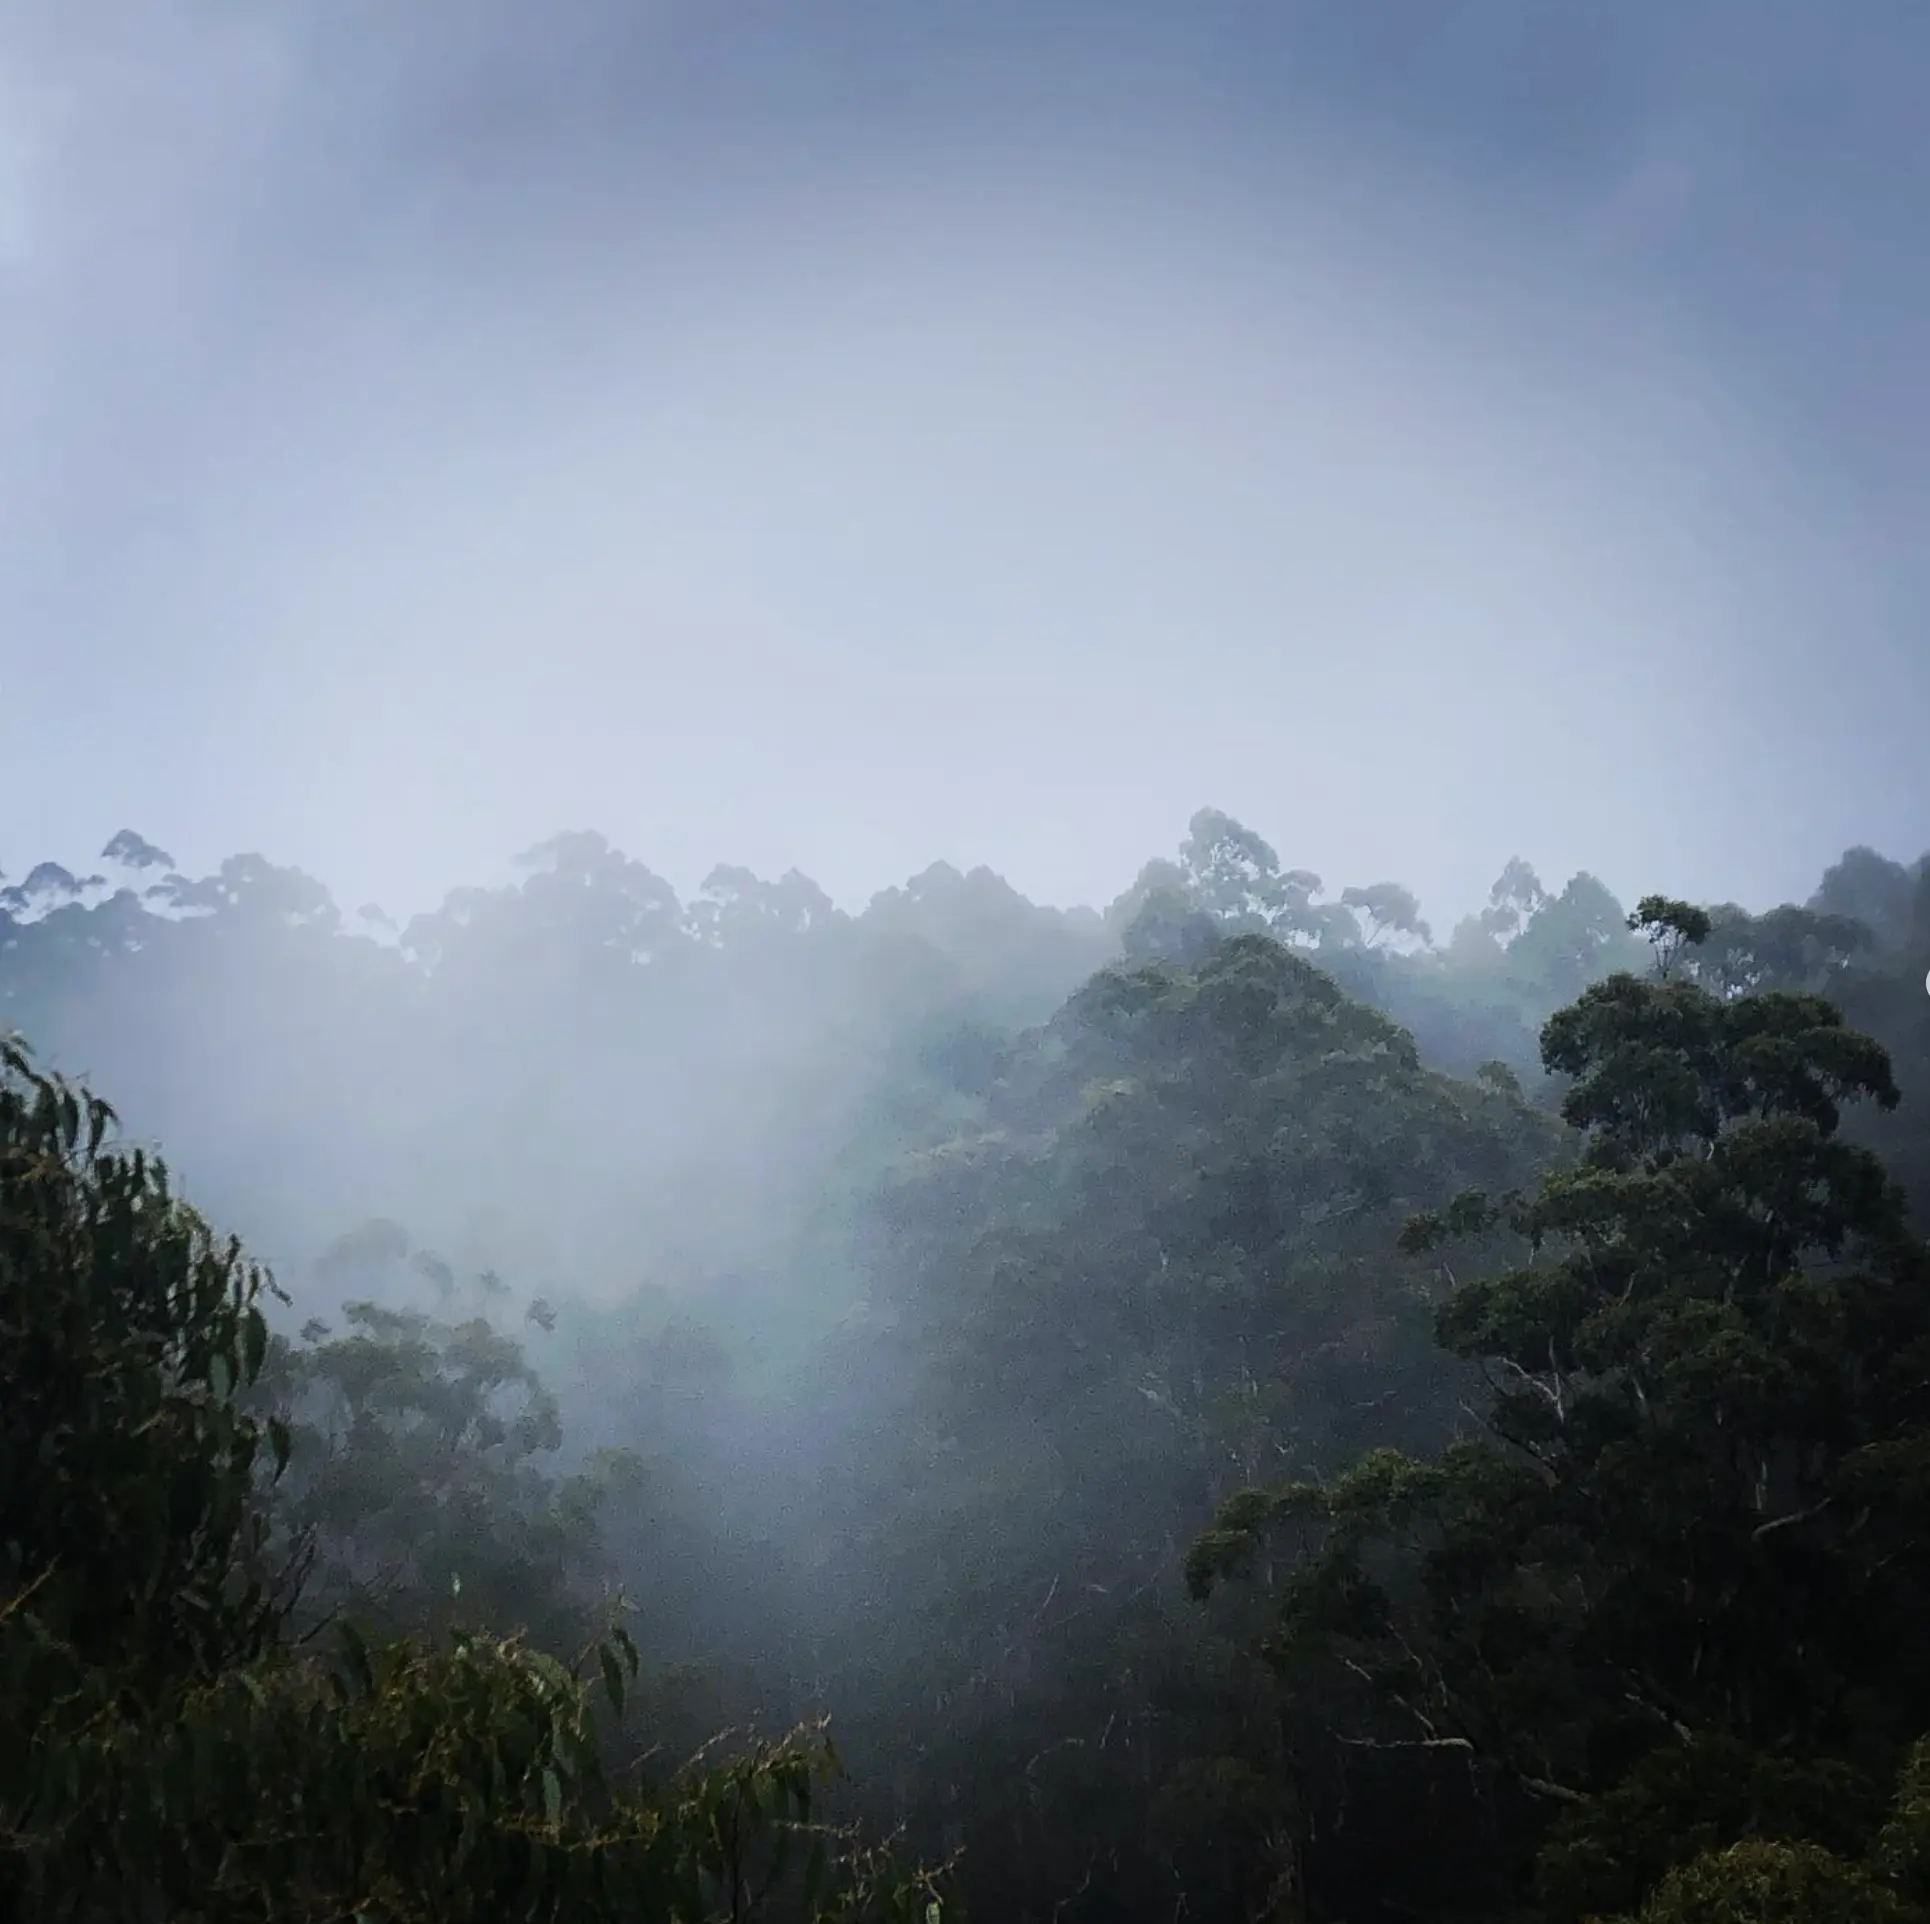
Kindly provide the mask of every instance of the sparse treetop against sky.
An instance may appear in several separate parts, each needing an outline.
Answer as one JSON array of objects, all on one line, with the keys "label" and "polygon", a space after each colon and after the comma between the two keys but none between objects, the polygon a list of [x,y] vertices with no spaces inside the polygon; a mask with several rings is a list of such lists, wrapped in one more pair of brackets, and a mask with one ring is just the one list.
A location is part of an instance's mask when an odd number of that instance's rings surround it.
[{"label": "sparse treetop against sky", "polygon": [[805,869],[850,904],[938,858],[991,864],[1038,898],[1104,901],[1210,801],[1334,882],[1404,879],[1446,925],[1517,850],[1548,872],[1760,903],[1802,891],[1848,841],[1912,858],[1930,843],[1930,432],[1927,9],[1898,0],[1633,0],[1624,5],[1031,0],[9,0],[0,18],[0,865],[86,858],[124,824],[197,864],[251,848],[408,911],[561,827],[595,827],[687,887],[716,860]]}]

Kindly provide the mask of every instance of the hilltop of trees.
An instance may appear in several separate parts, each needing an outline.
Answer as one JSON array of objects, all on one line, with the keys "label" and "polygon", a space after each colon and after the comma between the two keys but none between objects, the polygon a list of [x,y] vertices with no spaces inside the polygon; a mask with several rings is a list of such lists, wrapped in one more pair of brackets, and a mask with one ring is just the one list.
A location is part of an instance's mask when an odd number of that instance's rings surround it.
[{"label": "hilltop of trees", "polygon": [[[400,929],[255,856],[194,879],[130,831],[84,876],[44,863],[0,893],[0,1024],[31,1039],[0,1063],[1,1884],[11,1915],[93,1918],[927,1917],[1033,1920],[1855,1920],[1930,1916],[1930,1678],[1917,1649],[1929,1575],[1930,868],[1850,850],[1801,906],[1621,902],[1587,874],[1554,889],[1511,860],[1482,911],[1440,937],[1398,883],[1333,888],[1209,809],[1106,910],[1041,909],[989,873],[939,866],[848,916],[806,879],[718,869],[693,903],[593,834],[557,837],[504,889],[463,891]],[[210,1219],[274,1256],[274,1283]]]}]

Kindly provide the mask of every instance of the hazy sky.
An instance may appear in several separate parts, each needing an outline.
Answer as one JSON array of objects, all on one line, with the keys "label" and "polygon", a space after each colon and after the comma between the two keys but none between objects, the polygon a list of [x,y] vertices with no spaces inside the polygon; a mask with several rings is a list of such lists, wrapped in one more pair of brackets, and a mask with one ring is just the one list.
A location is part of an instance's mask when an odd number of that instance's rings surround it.
[{"label": "hazy sky", "polygon": [[1211,801],[1335,883],[1398,877],[1446,920],[1519,851],[1545,871],[1759,902],[1799,893],[1852,840],[1911,857],[1930,844],[1930,369],[1923,348],[1930,281],[1930,12],[1916,0],[1474,0],[686,0],[5,0],[0,27],[0,864],[85,859],[126,824],[198,867],[241,848],[314,869],[344,900],[413,910],[561,827],[595,826],[687,888],[716,860],[805,869],[852,905],[936,858],[989,863],[1044,900],[1106,900]]}]

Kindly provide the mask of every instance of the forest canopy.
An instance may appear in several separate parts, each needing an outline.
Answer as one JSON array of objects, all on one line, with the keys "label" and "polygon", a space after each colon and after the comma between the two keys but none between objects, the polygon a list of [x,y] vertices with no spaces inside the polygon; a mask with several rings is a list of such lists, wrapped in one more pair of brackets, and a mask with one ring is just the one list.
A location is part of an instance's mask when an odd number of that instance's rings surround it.
[{"label": "forest canopy", "polygon": [[1930,1256],[1930,869],[1851,849],[1805,901],[1757,913],[1501,869],[1485,909],[1440,932],[1398,882],[1330,885],[1213,809],[1106,909],[1041,908],[989,872],[939,864],[849,915],[806,878],[719,867],[691,902],[597,834],[557,836],[504,888],[462,890],[402,926],[252,854],[196,878],[129,829],[82,875],[43,861],[0,895],[0,1067],[1,1899],[13,1915],[152,1918],[785,1917],[1272,1920],[1882,1919],[1929,1916]]}]

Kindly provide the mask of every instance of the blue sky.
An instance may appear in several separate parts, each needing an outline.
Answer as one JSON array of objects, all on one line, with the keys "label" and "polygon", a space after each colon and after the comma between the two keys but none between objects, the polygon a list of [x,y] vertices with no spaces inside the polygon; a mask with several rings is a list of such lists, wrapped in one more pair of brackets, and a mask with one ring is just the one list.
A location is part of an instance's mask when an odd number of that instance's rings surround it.
[{"label": "blue sky", "polygon": [[1930,844],[1927,302],[1930,12],[1903,4],[1177,4],[920,0],[15,0],[0,19],[0,541],[1,865],[83,860],[127,824],[195,866],[253,848],[406,913],[561,827],[595,826],[687,888],[716,860],[805,869],[850,904],[936,859],[989,863],[1044,900],[1105,900],[1210,801],[1336,884],[1397,877],[1445,923],[1518,851],[1549,873],[1760,903],[1803,892],[1850,841],[1909,858]]}]

